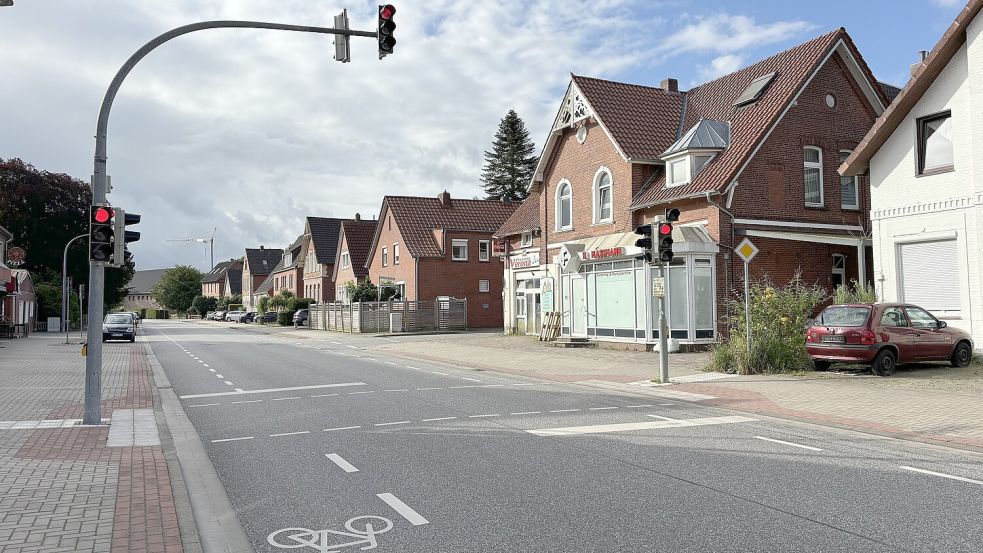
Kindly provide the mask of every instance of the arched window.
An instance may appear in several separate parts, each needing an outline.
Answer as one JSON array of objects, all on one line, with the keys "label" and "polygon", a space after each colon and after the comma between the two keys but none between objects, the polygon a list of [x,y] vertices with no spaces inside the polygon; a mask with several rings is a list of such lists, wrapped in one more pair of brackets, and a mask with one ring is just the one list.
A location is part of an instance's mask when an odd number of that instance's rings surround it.
[{"label": "arched window", "polygon": [[569,182],[564,180],[560,184],[557,190],[556,211],[556,230],[569,230],[573,228],[572,215],[572,189]]},{"label": "arched window", "polygon": [[612,220],[612,181],[610,173],[607,168],[602,167],[595,175],[593,190],[593,221],[595,224],[609,222]]}]

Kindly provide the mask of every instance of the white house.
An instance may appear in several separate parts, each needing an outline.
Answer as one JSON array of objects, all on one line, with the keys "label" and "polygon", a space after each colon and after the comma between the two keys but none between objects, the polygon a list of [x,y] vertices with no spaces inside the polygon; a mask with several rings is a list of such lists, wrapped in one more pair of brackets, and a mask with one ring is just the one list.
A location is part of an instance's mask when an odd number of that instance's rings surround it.
[{"label": "white house", "polygon": [[971,0],[926,58],[912,67],[912,78],[839,170],[846,176],[869,173],[871,185],[871,212],[875,281],[880,300],[907,302],[922,306],[952,326],[971,332],[978,351],[983,347],[983,165],[983,17],[977,17],[983,5],[983,0]]}]

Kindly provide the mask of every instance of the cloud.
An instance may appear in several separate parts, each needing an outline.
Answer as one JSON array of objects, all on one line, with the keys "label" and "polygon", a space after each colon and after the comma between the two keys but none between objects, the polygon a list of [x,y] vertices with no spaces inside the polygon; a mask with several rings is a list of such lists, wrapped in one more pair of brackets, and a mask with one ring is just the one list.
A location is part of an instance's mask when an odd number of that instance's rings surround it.
[{"label": "cloud", "polygon": [[954,7],[960,5],[964,5],[966,2],[966,0],[932,0],[932,3],[944,7]]},{"label": "cloud", "polygon": [[683,27],[665,39],[657,50],[664,55],[673,55],[692,52],[714,52],[724,54],[741,51],[787,40],[814,29],[814,25],[800,20],[757,23],[753,17],[723,13],[708,17],[684,15],[681,19]]},{"label": "cloud", "polygon": [[703,83],[733,72],[741,68],[745,59],[741,56],[733,54],[727,54],[715,58],[707,65],[703,65],[699,66],[698,75]]}]

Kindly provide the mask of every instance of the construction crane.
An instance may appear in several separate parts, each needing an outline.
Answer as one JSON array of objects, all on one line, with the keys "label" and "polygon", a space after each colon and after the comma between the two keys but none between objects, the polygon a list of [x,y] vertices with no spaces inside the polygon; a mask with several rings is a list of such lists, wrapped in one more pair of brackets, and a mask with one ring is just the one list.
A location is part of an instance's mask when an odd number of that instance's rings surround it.
[{"label": "construction crane", "polygon": [[205,238],[197,238],[175,239],[164,240],[167,242],[192,242],[205,243],[209,244],[210,250],[210,257],[211,265],[209,266],[209,270],[214,268],[214,239],[217,228],[216,226],[210,236]]}]

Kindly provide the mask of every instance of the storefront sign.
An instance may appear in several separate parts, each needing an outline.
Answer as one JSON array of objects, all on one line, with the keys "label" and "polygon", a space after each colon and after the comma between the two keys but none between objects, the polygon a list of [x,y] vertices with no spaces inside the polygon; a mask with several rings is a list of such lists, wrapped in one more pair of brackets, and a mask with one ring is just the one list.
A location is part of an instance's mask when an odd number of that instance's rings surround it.
[{"label": "storefront sign", "polygon": [[522,255],[509,257],[511,268],[519,268],[538,267],[540,264],[540,256],[538,252]]},{"label": "storefront sign", "polygon": [[624,246],[618,247],[604,248],[580,252],[581,260],[593,260],[614,257],[624,256],[628,253]]},{"label": "storefront sign", "polygon": [[506,240],[494,240],[492,244],[493,244],[493,250],[492,252],[493,256],[499,256],[499,257],[504,255],[506,251]]},{"label": "storefront sign", "polygon": [[8,249],[7,252],[7,265],[11,267],[18,267],[23,264],[26,258],[26,253],[23,248],[14,246]]},{"label": "storefront sign", "polygon": [[541,312],[545,313],[554,311],[554,279],[551,277],[546,277],[541,280]]},{"label": "storefront sign", "polygon": [[380,284],[386,285],[390,285],[395,284],[396,280],[394,277],[380,276],[379,279]]}]

